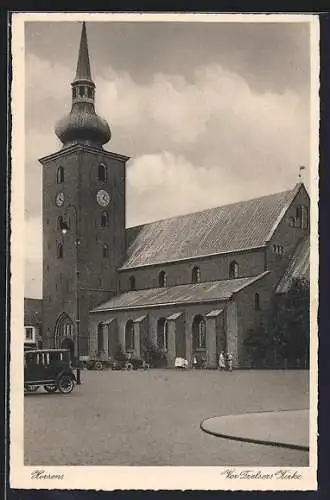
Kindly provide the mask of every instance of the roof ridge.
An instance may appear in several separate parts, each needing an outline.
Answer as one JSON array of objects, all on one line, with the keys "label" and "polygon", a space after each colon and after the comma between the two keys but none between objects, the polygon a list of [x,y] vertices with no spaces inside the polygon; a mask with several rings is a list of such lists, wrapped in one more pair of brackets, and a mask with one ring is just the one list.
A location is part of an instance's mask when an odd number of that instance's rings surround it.
[{"label": "roof ridge", "polygon": [[296,185],[295,188],[282,191],[248,199],[230,203],[222,205],[218,205],[204,209],[192,212],[190,212],[169,217],[166,217],[152,221],[132,226],[127,227],[126,230],[141,228],[157,223],[186,217],[197,214],[206,213],[210,211],[218,209],[232,206],[242,204],[273,197],[288,194],[294,192],[296,188]]}]

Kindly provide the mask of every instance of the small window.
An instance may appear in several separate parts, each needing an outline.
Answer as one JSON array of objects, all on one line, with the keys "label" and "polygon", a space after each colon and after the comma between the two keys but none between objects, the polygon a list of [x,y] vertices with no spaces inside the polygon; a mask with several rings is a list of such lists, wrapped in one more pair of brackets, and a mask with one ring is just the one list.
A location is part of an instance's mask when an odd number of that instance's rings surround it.
[{"label": "small window", "polygon": [[90,87],[88,87],[87,92],[87,96],[92,99],[93,97],[93,89]]},{"label": "small window", "polygon": [[159,287],[164,288],[167,286],[167,276],[164,270],[159,273]]},{"label": "small window", "polygon": [[229,278],[231,279],[235,279],[239,277],[239,266],[237,262],[236,261],[232,261],[230,264],[229,269]]},{"label": "small window", "polygon": [[109,216],[107,212],[103,212],[101,215],[101,227],[108,227],[109,225]]},{"label": "small window", "polygon": [[63,244],[59,242],[57,244],[57,258],[59,259],[63,259]]},{"label": "small window", "polygon": [[32,327],[26,327],[25,330],[25,336],[26,340],[33,340],[33,338],[34,328]]},{"label": "small window", "polygon": [[290,227],[295,227],[295,218],[293,217],[289,217],[288,222],[288,223]]},{"label": "small window", "polygon": [[200,268],[197,266],[195,266],[192,270],[192,283],[200,283],[201,278],[200,273]]},{"label": "small window", "polygon": [[106,243],[105,245],[104,243],[102,253],[103,254],[103,258],[108,258],[109,256],[109,247]]},{"label": "small window", "polygon": [[130,276],[129,280],[130,284],[130,290],[132,291],[136,290],[136,280],[134,276]]},{"label": "small window", "polygon": [[260,310],[260,297],[259,293],[255,293],[254,300],[254,306],[255,310]]},{"label": "small window", "polygon": [[98,180],[101,182],[106,182],[107,178],[107,174],[105,165],[102,162],[98,167]]},{"label": "small window", "polygon": [[84,97],[84,88],[85,87],[81,86],[79,88],[79,95],[80,97]]},{"label": "small window", "polygon": [[64,169],[61,165],[59,168],[58,166],[57,173],[57,184],[63,183],[64,181]]}]

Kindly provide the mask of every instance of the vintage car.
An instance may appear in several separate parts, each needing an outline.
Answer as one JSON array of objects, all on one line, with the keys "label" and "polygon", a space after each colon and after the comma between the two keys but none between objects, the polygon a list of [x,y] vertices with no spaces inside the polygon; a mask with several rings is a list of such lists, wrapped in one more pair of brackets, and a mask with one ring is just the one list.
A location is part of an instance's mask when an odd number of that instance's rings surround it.
[{"label": "vintage car", "polygon": [[36,392],[41,385],[47,392],[52,393],[58,391],[63,394],[67,394],[71,393],[76,382],[76,378],[72,368],[69,350],[61,349],[44,349],[40,350],[30,350],[24,352],[24,389],[28,392]]}]

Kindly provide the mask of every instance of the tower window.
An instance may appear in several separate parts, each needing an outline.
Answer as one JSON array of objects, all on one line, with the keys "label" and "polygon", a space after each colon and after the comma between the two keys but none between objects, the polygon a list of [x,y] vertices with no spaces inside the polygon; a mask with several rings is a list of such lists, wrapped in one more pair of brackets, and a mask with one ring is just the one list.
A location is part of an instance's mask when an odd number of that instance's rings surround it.
[{"label": "tower window", "polygon": [[90,87],[88,87],[87,90],[87,94],[88,98],[91,98],[92,100],[93,96],[93,89]]},{"label": "tower window", "polygon": [[64,181],[64,169],[61,165],[59,168],[58,166],[57,173],[57,184],[63,183]]},{"label": "tower window", "polygon": [[236,261],[232,261],[230,264],[229,269],[229,278],[231,279],[235,279],[239,277],[239,266],[237,262]]},{"label": "tower window", "polygon": [[259,293],[255,293],[254,300],[254,306],[255,310],[260,310],[260,297]]},{"label": "tower window", "polygon": [[108,227],[109,225],[109,216],[107,212],[103,212],[101,215],[101,227]]},{"label": "tower window", "polygon": [[136,280],[134,276],[130,276],[129,280],[130,284],[130,290],[132,291],[136,290]]},{"label": "tower window", "polygon": [[84,97],[84,88],[85,87],[81,86],[79,88],[79,97]]},{"label": "tower window", "polygon": [[108,258],[109,256],[109,247],[106,243],[105,245],[104,243],[102,253],[103,254],[103,258]]},{"label": "tower window", "polygon": [[63,259],[63,244],[59,242],[57,244],[57,258],[59,259]]},{"label": "tower window", "polygon": [[164,288],[167,286],[167,276],[164,270],[159,273],[159,287]]},{"label": "tower window", "polygon": [[201,278],[200,273],[200,268],[198,266],[194,266],[192,270],[192,283],[200,283]]},{"label": "tower window", "polygon": [[57,219],[57,229],[61,230],[63,225],[63,217],[61,216],[60,215]]},{"label": "tower window", "polygon": [[105,165],[102,162],[98,167],[98,180],[102,182],[106,182],[107,178],[107,174]]}]

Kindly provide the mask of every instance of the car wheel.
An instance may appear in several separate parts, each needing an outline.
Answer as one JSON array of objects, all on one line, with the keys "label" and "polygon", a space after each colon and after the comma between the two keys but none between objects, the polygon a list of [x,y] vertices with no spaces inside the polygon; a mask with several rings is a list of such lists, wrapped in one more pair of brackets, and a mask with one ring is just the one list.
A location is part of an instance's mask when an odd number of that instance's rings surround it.
[{"label": "car wheel", "polygon": [[57,386],[55,385],[45,385],[44,388],[48,393],[52,393],[56,392],[57,388]]},{"label": "car wheel", "polygon": [[103,369],[103,365],[101,361],[96,361],[94,367],[95,365],[95,369],[101,371]]},{"label": "car wheel", "polygon": [[72,378],[64,375],[64,376],[61,377],[58,383],[58,388],[60,392],[64,394],[68,394],[71,393],[74,387],[74,382]]},{"label": "car wheel", "polygon": [[39,386],[37,385],[29,385],[24,388],[29,392],[37,392],[39,388]]}]

